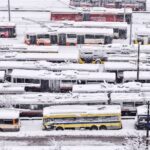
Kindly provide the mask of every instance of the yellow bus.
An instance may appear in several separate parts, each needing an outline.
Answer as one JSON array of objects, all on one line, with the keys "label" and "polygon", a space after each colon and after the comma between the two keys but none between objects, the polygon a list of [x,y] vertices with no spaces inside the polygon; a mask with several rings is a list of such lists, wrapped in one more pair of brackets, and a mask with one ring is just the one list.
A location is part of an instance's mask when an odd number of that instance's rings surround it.
[{"label": "yellow bus", "polygon": [[20,129],[20,125],[19,114],[20,114],[18,110],[11,109],[1,108],[0,109],[0,131],[19,131]]},{"label": "yellow bus", "polygon": [[120,129],[122,128],[121,115],[121,109],[119,105],[82,105],[84,106],[78,105],[66,105],[62,106],[55,106],[47,107],[43,109],[43,130],[55,130],[74,129],[80,129],[85,128],[83,129],[98,130],[116,129]]}]

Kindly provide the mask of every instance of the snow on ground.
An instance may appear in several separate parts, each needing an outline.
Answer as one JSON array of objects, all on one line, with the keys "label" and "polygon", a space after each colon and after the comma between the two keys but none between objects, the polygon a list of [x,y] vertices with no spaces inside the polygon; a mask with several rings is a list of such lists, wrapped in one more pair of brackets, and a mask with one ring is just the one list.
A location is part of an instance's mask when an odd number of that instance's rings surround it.
[{"label": "snow on ground", "polygon": [[141,131],[137,131],[134,127],[135,120],[123,120],[123,128],[119,130],[110,130],[104,131],[106,130],[95,131],[83,130],[79,130],[71,131],[73,130],[57,131],[43,131],[42,128],[42,120],[31,120],[27,121],[27,120],[25,121],[21,121],[21,130],[18,132],[8,132],[2,133],[1,132],[0,137],[12,137],[10,136],[19,137],[25,137],[30,136],[30,137],[34,136],[38,136],[42,137],[47,136],[64,136],[62,135],[69,136],[80,136],[87,137],[91,136],[96,137],[115,137],[136,136],[137,134],[141,134],[141,135],[145,134],[145,131],[139,130]]}]

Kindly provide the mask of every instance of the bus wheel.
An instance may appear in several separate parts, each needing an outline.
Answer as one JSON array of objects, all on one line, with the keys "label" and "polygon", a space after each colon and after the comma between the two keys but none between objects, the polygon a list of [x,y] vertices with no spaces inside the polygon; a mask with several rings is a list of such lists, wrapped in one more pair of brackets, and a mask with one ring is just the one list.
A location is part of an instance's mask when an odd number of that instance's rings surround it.
[{"label": "bus wheel", "polygon": [[65,130],[61,127],[57,127],[56,130]]},{"label": "bus wheel", "polygon": [[93,126],[89,129],[92,130],[98,130],[98,127],[97,126]]},{"label": "bus wheel", "polygon": [[103,125],[102,127],[101,125],[99,129],[102,130],[107,130],[107,127]]}]

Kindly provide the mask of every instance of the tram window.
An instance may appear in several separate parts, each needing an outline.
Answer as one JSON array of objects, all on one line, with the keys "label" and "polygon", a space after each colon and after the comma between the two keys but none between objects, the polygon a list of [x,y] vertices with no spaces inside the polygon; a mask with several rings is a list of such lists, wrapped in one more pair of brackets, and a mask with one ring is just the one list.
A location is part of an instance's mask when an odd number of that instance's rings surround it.
[{"label": "tram window", "polygon": [[38,37],[36,38],[50,38],[50,35],[48,34],[40,34],[36,36]]},{"label": "tram window", "polygon": [[95,39],[101,39],[105,37],[102,35],[95,35]]},{"label": "tram window", "polygon": [[4,124],[4,120],[2,119],[0,119],[0,124]]},{"label": "tram window", "polygon": [[85,38],[90,39],[94,39],[94,35],[87,34],[86,33]]},{"label": "tram window", "polygon": [[123,102],[123,106],[128,107],[134,107],[134,102]]},{"label": "tram window", "polygon": [[31,83],[31,79],[25,79],[25,83]]},{"label": "tram window", "polygon": [[76,38],[77,37],[76,34],[67,34],[67,38]]},{"label": "tram window", "polygon": [[32,79],[32,83],[37,83],[37,84],[41,82],[37,79]]},{"label": "tram window", "polygon": [[71,83],[71,80],[62,80],[62,83]]},{"label": "tram window", "polygon": [[135,107],[143,105],[143,102],[135,102],[135,106],[137,106]]},{"label": "tram window", "polygon": [[28,104],[20,104],[20,108],[25,109],[30,109],[30,105]]},{"label": "tram window", "polygon": [[17,81],[17,83],[24,83],[24,79],[18,78]]}]

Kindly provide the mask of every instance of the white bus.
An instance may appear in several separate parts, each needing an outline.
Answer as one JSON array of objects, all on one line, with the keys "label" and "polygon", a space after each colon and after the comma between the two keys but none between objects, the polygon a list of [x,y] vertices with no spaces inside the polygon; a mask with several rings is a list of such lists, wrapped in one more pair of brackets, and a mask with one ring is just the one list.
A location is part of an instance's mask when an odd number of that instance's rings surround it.
[{"label": "white bus", "polygon": [[89,29],[95,28],[100,29],[98,28],[102,29],[106,28],[107,29],[113,29],[114,37],[114,38],[119,39],[125,39],[127,38],[127,34],[128,24],[125,22],[100,22],[88,21],[85,21],[81,22],[76,22],[72,23],[72,26],[75,28],[91,28]]},{"label": "white bus", "polygon": [[55,72],[44,70],[27,70],[15,69],[9,74],[12,83],[29,83],[40,84],[41,86],[41,91],[51,91],[60,92],[72,91],[72,86],[75,84],[87,84],[96,83],[100,82],[100,83],[105,81],[109,83],[115,83],[116,80],[115,73],[103,72],[93,72],[77,71],[71,70],[59,72]]},{"label": "white bus", "polygon": [[38,117],[42,116],[42,112],[44,107],[56,105],[86,105],[84,104],[91,105],[104,105],[108,104],[108,97],[106,93],[92,94],[74,94],[50,93],[27,93],[26,94],[8,95],[9,96],[0,95],[0,106],[3,107],[11,108],[12,107],[21,111],[20,116],[23,117]]},{"label": "white bus", "polygon": [[107,105],[92,106],[82,105],[84,106],[79,105],[73,106],[75,105],[66,105],[64,106],[53,106],[44,108],[43,113],[43,129],[48,130],[55,130],[74,129],[80,129],[85,128],[83,129],[98,130],[104,130],[109,129],[113,130],[116,129],[120,129],[122,128],[121,117],[121,110],[120,106],[105,106]]},{"label": "white bus", "polygon": [[46,70],[44,69],[51,71],[55,71],[55,72],[59,71],[72,70],[82,71],[97,72],[99,71],[100,65],[98,64],[85,64],[69,63],[53,63],[45,61],[0,61],[0,70],[3,70],[7,73],[5,74],[9,74],[13,69],[18,69],[35,70]]},{"label": "white bus", "polygon": [[88,28],[58,28],[56,31],[43,33],[31,32],[33,33],[27,33],[25,37],[25,41],[24,42],[29,45],[55,45],[68,45],[87,44],[108,44],[112,43],[113,37],[113,29],[109,29],[103,28],[105,29],[92,28],[89,30],[86,29]]},{"label": "white bus", "polygon": [[19,131],[20,129],[20,121],[19,116],[20,112],[16,110],[12,109],[8,109],[2,108],[0,110],[0,131]]}]

